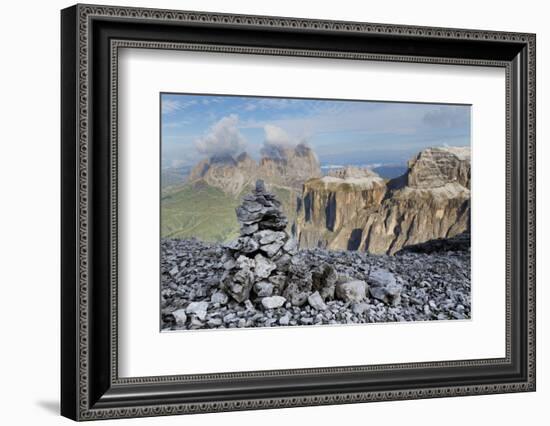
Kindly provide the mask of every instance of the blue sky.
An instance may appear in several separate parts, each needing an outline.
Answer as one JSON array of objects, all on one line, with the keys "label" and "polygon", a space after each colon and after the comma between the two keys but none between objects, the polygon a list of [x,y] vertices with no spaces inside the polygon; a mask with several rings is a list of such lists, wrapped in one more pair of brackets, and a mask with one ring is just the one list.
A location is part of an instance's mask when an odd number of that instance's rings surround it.
[{"label": "blue sky", "polygon": [[413,155],[424,148],[432,146],[466,146],[470,144],[470,106],[458,105],[302,99],[203,95],[161,94],[162,158],[162,167],[192,166],[202,159],[216,154],[237,155],[244,150],[257,159],[272,146],[291,146],[301,142],[306,143],[314,149],[322,165],[344,165],[403,164]]}]

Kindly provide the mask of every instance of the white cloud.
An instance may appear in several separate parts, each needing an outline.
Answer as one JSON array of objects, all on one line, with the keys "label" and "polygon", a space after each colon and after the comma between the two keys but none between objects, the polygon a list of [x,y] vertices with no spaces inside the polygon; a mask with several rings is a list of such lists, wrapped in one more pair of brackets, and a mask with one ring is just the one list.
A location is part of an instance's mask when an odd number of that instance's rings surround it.
[{"label": "white cloud", "polygon": [[290,137],[287,132],[280,127],[269,124],[264,125],[265,139],[264,144],[271,145],[275,146],[286,147],[292,146],[296,144]]},{"label": "white cloud", "polygon": [[242,151],[246,145],[246,140],[237,128],[239,119],[236,114],[232,114],[224,117],[213,125],[206,133],[205,135],[195,140],[195,146],[200,153],[210,156],[217,155],[235,155]]},{"label": "white cloud", "polygon": [[300,139],[291,137],[283,128],[272,124],[265,124],[263,127],[265,135],[264,143],[261,149],[261,154],[268,157],[277,158],[283,156],[282,150],[286,148],[292,148],[299,144],[306,144],[306,138],[302,138]]}]

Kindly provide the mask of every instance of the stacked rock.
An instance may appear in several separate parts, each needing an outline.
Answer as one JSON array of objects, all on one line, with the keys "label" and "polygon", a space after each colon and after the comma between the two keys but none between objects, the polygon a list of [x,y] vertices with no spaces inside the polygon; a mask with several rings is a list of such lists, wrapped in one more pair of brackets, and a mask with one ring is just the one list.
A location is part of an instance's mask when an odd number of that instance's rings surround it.
[{"label": "stacked rock", "polygon": [[236,210],[237,218],[240,224],[240,236],[235,240],[225,245],[225,251],[223,261],[225,271],[221,279],[221,287],[235,300],[241,303],[247,300],[252,299],[260,301],[265,308],[275,308],[285,304],[286,298],[282,297],[287,281],[287,273],[292,262],[292,258],[297,252],[297,242],[285,232],[288,221],[281,209],[281,204],[272,193],[268,192],[262,180],[258,180],[252,193],[243,197],[243,202]]}]

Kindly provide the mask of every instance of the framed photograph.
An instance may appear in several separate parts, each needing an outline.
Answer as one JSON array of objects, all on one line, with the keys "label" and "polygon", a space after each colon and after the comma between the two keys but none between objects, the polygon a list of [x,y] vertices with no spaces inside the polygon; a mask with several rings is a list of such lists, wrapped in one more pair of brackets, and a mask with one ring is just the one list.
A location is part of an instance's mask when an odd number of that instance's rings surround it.
[{"label": "framed photograph", "polygon": [[62,85],[62,342],[61,413],[69,419],[84,420],[535,391],[535,34],[517,33],[84,5],[77,5],[61,11]]}]

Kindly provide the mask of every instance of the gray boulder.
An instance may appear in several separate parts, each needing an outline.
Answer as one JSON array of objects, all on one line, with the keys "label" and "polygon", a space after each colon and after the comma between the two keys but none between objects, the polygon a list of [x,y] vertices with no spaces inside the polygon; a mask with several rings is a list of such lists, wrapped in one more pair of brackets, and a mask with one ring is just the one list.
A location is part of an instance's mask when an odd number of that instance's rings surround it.
[{"label": "gray boulder", "polygon": [[387,270],[379,268],[370,272],[368,279],[370,285],[369,292],[372,297],[385,303],[394,306],[400,305],[401,299],[402,286],[398,283],[394,274]]},{"label": "gray boulder", "polygon": [[372,297],[392,306],[398,306],[401,302],[401,297],[402,287],[397,284],[393,284],[386,287],[370,287],[369,292]]},{"label": "gray boulder", "polygon": [[360,302],[366,299],[367,285],[364,281],[359,280],[356,280],[343,283],[338,283],[335,288],[335,294],[337,298],[345,302]]},{"label": "gray boulder", "polygon": [[396,284],[396,279],[393,273],[385,269],[378,268],[373,270],[369,273],[368,279],[369,283],[372,287],[385,287]]},{"label": "gray boulder", "polygon": [[320,311],[325,309],[326,311],[327,307],[318,291],[317,291],[308,296],[308,301],[309,305],[313,308]]}]

